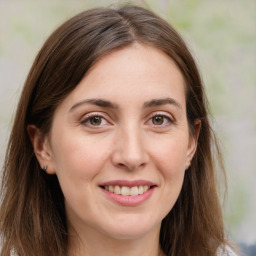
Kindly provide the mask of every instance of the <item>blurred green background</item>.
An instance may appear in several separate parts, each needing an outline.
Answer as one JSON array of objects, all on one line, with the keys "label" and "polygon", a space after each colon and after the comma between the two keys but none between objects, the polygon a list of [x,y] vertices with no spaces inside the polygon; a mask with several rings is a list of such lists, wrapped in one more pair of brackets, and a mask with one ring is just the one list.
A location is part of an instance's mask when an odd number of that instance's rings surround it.
[{"label": "blurred green background", "polygon": [[[213,125],[222,143],[222,147],[228,179],[228,196],[223,207],[229,238],[235,241],[249,243],[256,242],[256,104],[256,0],[146,0],[144,1],[130,1],[150,8],[167,20],[180,32],[189,46],[200,68],[213,115]],[[65,20],[75,14],[90,7],[115,5],[127,1],[51,0],[0,0],[0,154],[0,166],[2,166],[3,158],[14,112],[24,81],[35,56],[45,40],[53,30]]]}]

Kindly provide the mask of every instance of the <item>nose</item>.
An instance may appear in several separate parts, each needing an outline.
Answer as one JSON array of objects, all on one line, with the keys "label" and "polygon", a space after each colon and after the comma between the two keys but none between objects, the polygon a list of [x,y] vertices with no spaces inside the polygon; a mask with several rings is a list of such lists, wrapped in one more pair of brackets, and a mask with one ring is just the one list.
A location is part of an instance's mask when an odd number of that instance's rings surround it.
[{"label": "nose", "polygon": [[113,148],[112,155],[112,161],[115,166],[129,170],[133,170],[142,167],[146,165],[149,159],[146,148],[144,142],[142,131],[139,128],[131,127],[126,129],[120,130],[117,135]]}]

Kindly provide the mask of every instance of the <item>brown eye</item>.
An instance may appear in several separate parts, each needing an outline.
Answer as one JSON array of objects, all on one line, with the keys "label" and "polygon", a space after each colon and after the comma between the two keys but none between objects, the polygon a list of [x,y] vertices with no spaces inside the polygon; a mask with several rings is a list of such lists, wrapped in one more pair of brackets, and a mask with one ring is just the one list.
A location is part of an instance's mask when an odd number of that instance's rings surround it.
[{"label": "brown eye", "polygon": [[95,117],[91,117],[89,120],[90,124],[94,126],[98,126],[101,125],[102,121],[102,117],[98,116],[93,116]]},{"label": "brown eye", "polygon": [[152,123],[155,125],[162,125],[164,122],[164,118],[165,117],[161,116],[157,115],[159,116],[154,116],[152,119]]},{"label": "brown eye", "polygon": [[99,114],[95,113],[89,113],[82,118],[81,123],[83,125],[89,128],[99,128],[104,127],[110,124],[104,117]]}]

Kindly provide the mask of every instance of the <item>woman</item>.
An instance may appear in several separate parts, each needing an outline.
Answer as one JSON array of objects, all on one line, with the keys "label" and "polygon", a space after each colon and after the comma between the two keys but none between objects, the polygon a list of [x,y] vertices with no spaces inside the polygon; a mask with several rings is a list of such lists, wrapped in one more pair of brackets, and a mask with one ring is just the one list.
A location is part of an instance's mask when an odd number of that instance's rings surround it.
[{"label": "woman", "polygon": [[168,256],[201,255],[226,255],[227,250],[222,217],[216,187],[213,149],[217,150],[217,158],[221,163],[217,145],[209,123],[205,96],[197,67],[184,42],[174,29],[163,20],[151,12],[142,8],[126,6],[119,9],[100,8],[86,11],[72,18],[57,29],[47,40],[37,56],[26,81],[16,113],[5,161],[2,188],[2,204],[0,213],[2,245],[1,255],[9,255],[11,251],[18,255],[126,255]]}]

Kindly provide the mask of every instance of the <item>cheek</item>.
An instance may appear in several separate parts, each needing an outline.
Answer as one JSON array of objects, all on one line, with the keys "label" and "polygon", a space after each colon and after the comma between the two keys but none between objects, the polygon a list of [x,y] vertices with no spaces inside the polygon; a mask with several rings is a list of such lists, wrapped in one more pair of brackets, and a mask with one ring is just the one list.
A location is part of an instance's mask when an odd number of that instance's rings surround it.
[{"label": "cheek", "polygon": [[100,144],[90,138],[82,136],[68,136],[63,134],[54,140],[54,160],[57,176],[66,201],[66,207],[75,212],[81,207],[81,201],[84,205],[82,209],[89,207],[90,201],[88,198],[93,198],[92,192],[95,187],[94,185],[95,177],[102,171],[108,157],[108,152],[107,143],[103,144]]},{"label": "cheek", "polygon": [[153,147],[152,148],[152,155],[155,160],[155,162],[157,165],[158,169],[162,171],[164,176],[170,177],[174,176],[179,175],[180,172],[184,172],[185,168],[186,161],[187,155],[187,140],[182,137],[178,137],[173,136],[171,139],[170,137],[158,142],[158,144]]},{"label": "cheek", "polygon": [[162,188],[163,188],[161,198],[161,205],[163,205],[165,209],[163,212],[166,214],[171,210],[177,199],[180,193],[183,183],[184,176],[185,172],[186,156],[187,152],[187,144],[185,140],[180,137],[171,138],[164,140],[161,144],[159,143],[157,147],[154,147],[154,153],[151,154],[154,155],[154,161],[158,170]]},{"label": "cheek", "polygon": [[106,144],[100,143],[94,139],[77,135],[78,136],[68,136],[63,134],[63,135],[56,139],[54,144],[55,146],[53,151],[54,153],[53,157],[57,175],[60,177],[65,175],[69,179],[73,180],[77,179],[90,180],[100,171],[108,155],[109,150]]}]

